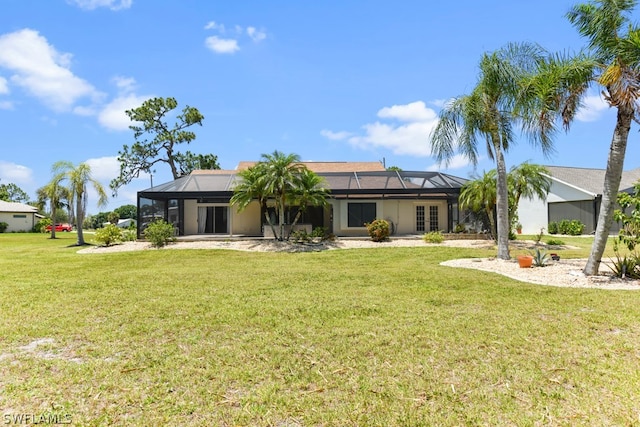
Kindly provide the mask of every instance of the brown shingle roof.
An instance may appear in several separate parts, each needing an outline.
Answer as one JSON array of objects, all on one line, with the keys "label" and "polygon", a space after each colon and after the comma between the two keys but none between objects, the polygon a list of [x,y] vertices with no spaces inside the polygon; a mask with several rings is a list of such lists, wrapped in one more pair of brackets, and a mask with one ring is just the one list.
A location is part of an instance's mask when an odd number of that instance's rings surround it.
[{"label": "brown shingle roof", "polygon": [[[379,162],[342,162],[338,161],[330,162],[312,161],[310,162],[299,162],[303,164],[310,170],[317,173],[328,172],[358,172],[381,171],[385,171],[385,168],[383,164]],[[252,161],[240,161],[236,169],[239,170],[243,170],[253,166],[258,162]]]},{"label": "brown shingle roof", "polygon": [[[594,194],[602,194],[604,183],[605,169],[598,169],[571,167],[545,166],[550,172],[552,177],[571,185]],[[629,171],[623,171],[619,190],[622,191],[631,187],[640,180],[640,167]]]}]

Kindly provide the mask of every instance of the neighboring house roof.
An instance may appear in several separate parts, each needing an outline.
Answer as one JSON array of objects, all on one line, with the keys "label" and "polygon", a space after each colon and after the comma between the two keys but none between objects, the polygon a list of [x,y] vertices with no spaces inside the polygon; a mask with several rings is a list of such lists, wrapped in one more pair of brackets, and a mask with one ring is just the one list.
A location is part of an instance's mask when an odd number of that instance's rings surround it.
[{"label": "neighboring house roof", "polygon": [[26,204],[14,202],[8,202],[0,200],[0,212],[9,212],[32,213],[37,213],[38,209],[35,207]]},{"label": "neighboring house roof", "polygon": [[[604,185],[605,169],[580,168],[576,167],[544,166],[550,173],[553,178],[596,195],[602,194]],[[620,187],[620,191],[627,190],[640,180],[640,167],[629,171],[623,171]]]},{"label": "neighboring house roof", "polygon": [[[316,173],[327,172],[352,172],[356,171],[360,172],[377,171],[384,171],[386,170],[384,166],[381,162],[342,162],[338,161],[330,162],[324,162],[320,161],[316,162],[312,161],[306,162],[299,162],[304,165],[310,170]],[[253,166],[259,162],[253,161],[240,161],[236,169],[237,170],[243,170]]]}]

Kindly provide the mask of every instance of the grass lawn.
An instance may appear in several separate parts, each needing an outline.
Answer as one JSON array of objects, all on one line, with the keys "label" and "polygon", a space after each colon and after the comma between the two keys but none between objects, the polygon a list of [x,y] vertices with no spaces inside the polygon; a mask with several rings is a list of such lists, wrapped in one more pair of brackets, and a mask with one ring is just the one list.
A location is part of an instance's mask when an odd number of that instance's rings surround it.
[{"label": "grass lawn", "polygon": [[[55,241],[36,234],[0,234],[0,423],[20,416],[47,417],[78,425],[315,426],[528,425],[640,425],[640,292],[558,288],[525,284],[495,274],[440,266],[441,261],[452,258],[492,256],[495,251],[439,247],[361,249],[304,253],[253,253],[218,250],[161,250],[106,254],[76,254],[75,233],[60,233]],[[591,238],[561,238],[580,249],[562,251],[562,257],[587,257]]]}]

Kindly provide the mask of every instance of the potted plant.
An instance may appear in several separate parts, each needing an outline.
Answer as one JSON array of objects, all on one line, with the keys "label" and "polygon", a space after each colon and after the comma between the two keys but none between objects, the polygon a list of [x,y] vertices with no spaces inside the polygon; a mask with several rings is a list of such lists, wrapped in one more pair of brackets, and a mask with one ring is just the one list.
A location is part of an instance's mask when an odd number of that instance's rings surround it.
[{"label": "potted plant", "polygon": [[519,265],[520,268],[531,268],[533,261],[533,256],[529,255],[519,255],[517,258]]},{"label": "potted plant", "polygon": [[516,223],[515,227],[518,234],[522,234],[522,224],[518,222],[519,223]]}]

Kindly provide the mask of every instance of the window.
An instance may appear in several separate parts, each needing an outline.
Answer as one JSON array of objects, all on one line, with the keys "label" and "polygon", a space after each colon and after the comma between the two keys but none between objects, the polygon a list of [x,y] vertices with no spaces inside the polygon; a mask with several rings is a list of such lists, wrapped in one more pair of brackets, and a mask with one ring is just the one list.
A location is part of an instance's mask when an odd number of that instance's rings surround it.
[{"label": "window", "polygon": [[27,218],[27,215],[25,214],[15,214],[14,213],[13,218]]},{"label": "window", "polygon": [[348,227],[365,227],[364,223],[369,223],[376,219],[376,203],[348,203]]},{"label": "window", "polygon": [[424,232],[425,230],[425,206],[416,206],[416,231],[419,232]]}]

